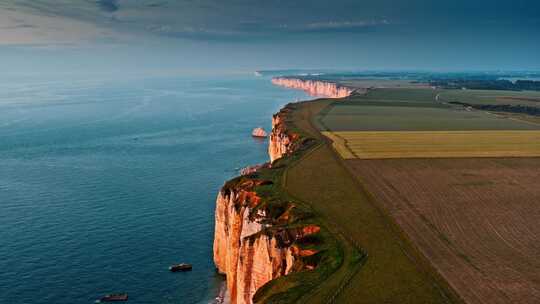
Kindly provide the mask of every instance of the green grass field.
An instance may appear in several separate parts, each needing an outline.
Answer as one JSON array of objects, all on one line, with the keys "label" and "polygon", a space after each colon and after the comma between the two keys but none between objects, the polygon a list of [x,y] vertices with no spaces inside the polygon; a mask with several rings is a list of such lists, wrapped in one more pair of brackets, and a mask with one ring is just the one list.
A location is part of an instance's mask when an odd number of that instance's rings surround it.
[{"label": "green grass field", "polygon": [[319,118],[323,129],[331,131],[447,131],[474,130],[540,130],[540,125],[532,123],[509,118],[505,116],[491,114],[484,111],[468,110],[461,106],[454,106],[439,102],[445,94],[450,94],[450,91],[445,91],[426,89],[383,89],[370,91],[367,95],[357,95],[349,97],[342,102],[336,102],[323,112]]},{"label": "green grass field", "polygon": [[[343,283],[358,270],[365,259],[362,249],[354,245],[337,229],[333,223],[328,221],[325,216],[313,208],[312,202],[306,201],[304,197],[298,197],[293,193],[289,192],[286,185],[288,170],[301,161],[305,155],[311,153],[312,149],[316,149],[322,142],[314,142],[310,149],[298,151],[292,155],[278,160],[271,169],[262,170],[257,174],[258,178],[275,181],[273,185],[269,185],[255,190],[271,200],[280,201],[286,200],[292,202],[306,213],[307,218],[303,223],[311,223],[321,226],[320,243],[317,248],[321,253],[316,255],[321,258],[317,268],[312,271],[305,270],[281,277],[268,283],[259,290],[254,297],[254,303],[328,303],[335,295]],[[309,107],[297,107],[303,111],[295,110],[296,114],[309,120],[313,114],[319,111],[332,100],[325,100],[311,103]],[[288,128],[305,138],[314,138],[314,129],[306,130],[301,118],[298,123],[292,121],[288,121]]]},{"label": "green grass field", "polygon": [[471,104],[485,105],[488,104],[498,105],[509,104],[536,107],[540,107],[540,92],[528,91],[498,91],[494,90],[490,91],[486,90],[445,90],[439,97],[441,101],[451,102],[449,101],[465,102]]},{"label": "green grass field", "polygon": [[389,88],[383,89],[376,89],[371,91],[364,95],[353,96],[348,100],[388,100],[410,102],[419,102],[432,103],[441,90],[436,90],[421,88],[415,89]]},{"label": "green grass field", "polygon": [[[411,242],[387,212],[365,189],[363,184],[350,173],[344,162],[332,148],[332,142],[323,136],[321,131],[362,131],[379,130],[388,131],[421,130],[449,131],[474,130],[539,130],[540,126],[534,123],[495,115],[481,111],[468,111],[462,107],[450,105],[440,101],[443,91],[427,89],[383,89],[370,91],[365,95],[357,95],[341,100],[318,100],[294,105],[287,118],[287,127],[305,138],[312,138],[317,141],[308,149],[299,151],[291,156],[277,161],[276,168],[262,173],[280,184],[275,195],[297,202],[314,214],[313,220],[324,227],[324,246],[325,262],[314,271],[303,271],[279,278],[264,286],[255,296],[255,303],[461,303],[461,299]],[[400,141],[390,141],[389,145],[393,147]],[[354,149],[346,149],[353,155]]]},{"label": "green grass field", "polygon": [[[336,303],[454,303],[459,301],[432,270],[430,266],[416,250],[412,247],[389,217],[384,214],[350,174],[311,121],[318,112],[330,104],[329,100],[321,100],[304,104],[294,112],[290,124],[303,134],[318,139],[322,144],[311,150],[306,152],[297,160],[289,164],[284,173],[283,188],[290,196],[307,202],[314,211],[322,219],[340,242],[343,249],[343,264],[315,289],[304,296],[301,302],[308,303],[327,303],[334,295]],[[358,247],[368,255],[364,263],[358,263]]]}]

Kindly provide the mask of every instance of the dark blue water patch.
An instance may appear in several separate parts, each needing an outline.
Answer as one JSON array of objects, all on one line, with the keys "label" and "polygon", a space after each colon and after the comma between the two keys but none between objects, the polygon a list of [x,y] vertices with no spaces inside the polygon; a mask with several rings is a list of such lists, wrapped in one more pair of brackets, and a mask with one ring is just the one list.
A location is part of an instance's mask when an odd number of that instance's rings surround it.
[{"label": "dark blue water patch", "polygon": [[[215,198],[218,190],[225,180],[236,174],[235,168],[266,161],[266,143],[254,140],[250,136],[251,129],[257,126],[270,127],[271,114],[285,103],[304,96],[300,93],[273,87],[267,79],[239,77],[235,78],[161,78],[118,81],[34,81],[24,85],[3,83],[0,95],[0,270],[0,303],[90,303],[102,294],[113,292],[129,292],[131,303],[206,303],[216,294],[222,279],[216,274],[212,260],[212,248]],[[172,274],[166,269],[171,263],[192,262],[193,272]]]}]

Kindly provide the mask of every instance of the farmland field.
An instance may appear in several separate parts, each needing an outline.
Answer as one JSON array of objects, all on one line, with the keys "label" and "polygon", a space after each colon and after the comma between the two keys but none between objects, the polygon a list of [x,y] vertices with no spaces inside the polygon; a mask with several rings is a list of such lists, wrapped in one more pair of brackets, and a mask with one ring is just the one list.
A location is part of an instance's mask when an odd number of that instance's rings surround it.
[{"label": "farmland field", "polygon": [[512,130],[508,131],[500,131],[495,131],[359,131],[325,132],[322,133],[334,141],[334,147],[344,159],[357,158],[365,159],[394,158],[477,157],[529,157],[540,156],[540,131],[529,130],[525,131]]},{"label": "farmland field", "polygon": [[[454,105],[442,102],[442,97],[469,102],[484,98],[488,93],[484,91],[469,91],[420,89],[376,89],[362,95],[354,95],[341,102],[336,102],[323,111],[318,118],[318,123],[323,133],[334,142],[335,149],[346,159],[356,157],[366,159],[381,158],[456,157],[523,157],[540,156],[540,125],[533,120],[517,119],[515,115],[499,115],[479,110],[468,109],[460,105]],[[536,95],[510,92],[503,98],[516,98],[533,100]]]},{"label": "farmland field", "polygon": [[[540,126],[536,116],[523,113],[494,113],[450,103],[456,101],[466,104],[490,105],[497,103],[531,107],[538,106],[537,93],[459,90],[405,89],[377,89],[333,103],[314,118],[314,122],[343,161],[361,189],[365,190],[375,206],[392,219],[403,234],[465,303],[540,303],[540,194]],[[351,299],[355,291],[350,289],[344,292]],[[364,233],[374,233],[368,229]]]},{"label": "farmland field", "polygon": [[362,79],[345,80],[339,79],[335,81],[341,85],[348,86],[356,88],[369,88],[373,87],[384,88],[425,88],[429,85],[422,83],[415,83],[409,80],[398,80],[382,79],[366,78]]},{"label": "farmland field", "polygon": [[508,91],[498,91],[476,90],[445,90],[440,96],[440,100],[449,102],[452,101],[466,102],[472,104],[480,104],[478,105],[487,104],[517,104],[525,106],[540,107],[540,92],[526,91],[522,92]]},{"label": "farmland field", "polygon": [[467,303],[540,303],[540,297],[540,219],[540,158],[510,158],[470,159],[402,159],[380,160],[347,160],[348,165],[376,199],[393,217],[406,233]]},{"label": "farmland field", "polygon": [[[505,116],[491,114],[484,111],[468,110],[461,106],[454,106],[440,102],[442,96],[455,94],[448,91],[442,91],[426,89],[385,89],[381,90],[374,90],[365,95],[358,95],[350,97],[342,102],[337,102],[322,112],[318,119],[322,129],[330,131],[454,131],[481,130],[540,130],[540,124],[509,118]],[[467,102],[470,99],[459,99]]]},{"label": "farmland field", "polygon": [[349,280],[347,267],[342,267],[318,288],[305,303],[329,303],[324,295],[337,292],[336,282],[347,281],[347,288],[337,295],[334,303],[397,303],[404,304],[429,303],[438,304],[462,302],[438,274],[434,272],[428,261],[423,257],[397,229],[390,218],[381,212],[374,201],[356,181],[339,158],[333,152],[330,146],[325,143],[324,138],[313,125],[312,117],[334,101],[332,100],[319,100],[306,103],[290,114],[289,127],[321,141],[321,145],[308,152],[295,163],[287,167],[283,185],[284,189],[291,195],[306,202],[348,241],[342,242],[345,249],[344,266],[351,258],[347,248],[354,244],[359,247],[369,255],[365,262]]}]

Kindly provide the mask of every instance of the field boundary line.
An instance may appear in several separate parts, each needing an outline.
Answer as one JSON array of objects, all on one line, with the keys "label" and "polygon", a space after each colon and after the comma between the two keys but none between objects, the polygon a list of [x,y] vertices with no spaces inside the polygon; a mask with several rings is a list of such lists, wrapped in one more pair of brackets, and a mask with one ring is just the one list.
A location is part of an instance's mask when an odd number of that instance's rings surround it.
[{"label": "field boundary line", "polygon": [[[388,228],[395,232],[395,235],[398,241],[399,246],[410,261],[418,267],[420,271],[433,278],[433,286],[443,295],[447,303],[466,303],[463,299],[450,285],[442,275],[411,240],[406,233],[393,218],[388,210],[376,203],[375,197],[366,187],[364,183],[351,172],[345,161],[334,148],[330,139],[326,137],[319,130],[319,134],[332,152],[331,155],[342,168],[349,176],[352,180],[368,197],[368,203],[374,207],[385,219]],[[332,107],[331,103],[326,107]],[[354,277],[353,275],[350,280]]]}]

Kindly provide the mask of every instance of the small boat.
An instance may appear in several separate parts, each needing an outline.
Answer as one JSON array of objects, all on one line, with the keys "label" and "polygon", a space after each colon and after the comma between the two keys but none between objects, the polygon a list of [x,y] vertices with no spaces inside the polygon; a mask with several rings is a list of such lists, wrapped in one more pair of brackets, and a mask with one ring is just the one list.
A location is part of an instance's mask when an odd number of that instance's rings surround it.
[{"label": "small boat", "polygon": [[181,264],[176,264],[169,267],[169,270],[172,272],[177,272],[190,271],[192,270],[192,266],[191,264],[183,263],[179,263]]},{"label": "small boat", "polygon": [[252,136],[255,137],[262,138],[266,138],[268,135],[266,131],[263,128],[259,127],[257,128],[255,128],[252,132]]},{"label": "small boat", "polygon": [[120,293],[116,294],[108,294],[95,301],[95,303],[112,302],[120,302],[127,301],[128,299],[128,294],[126,293]]}]

